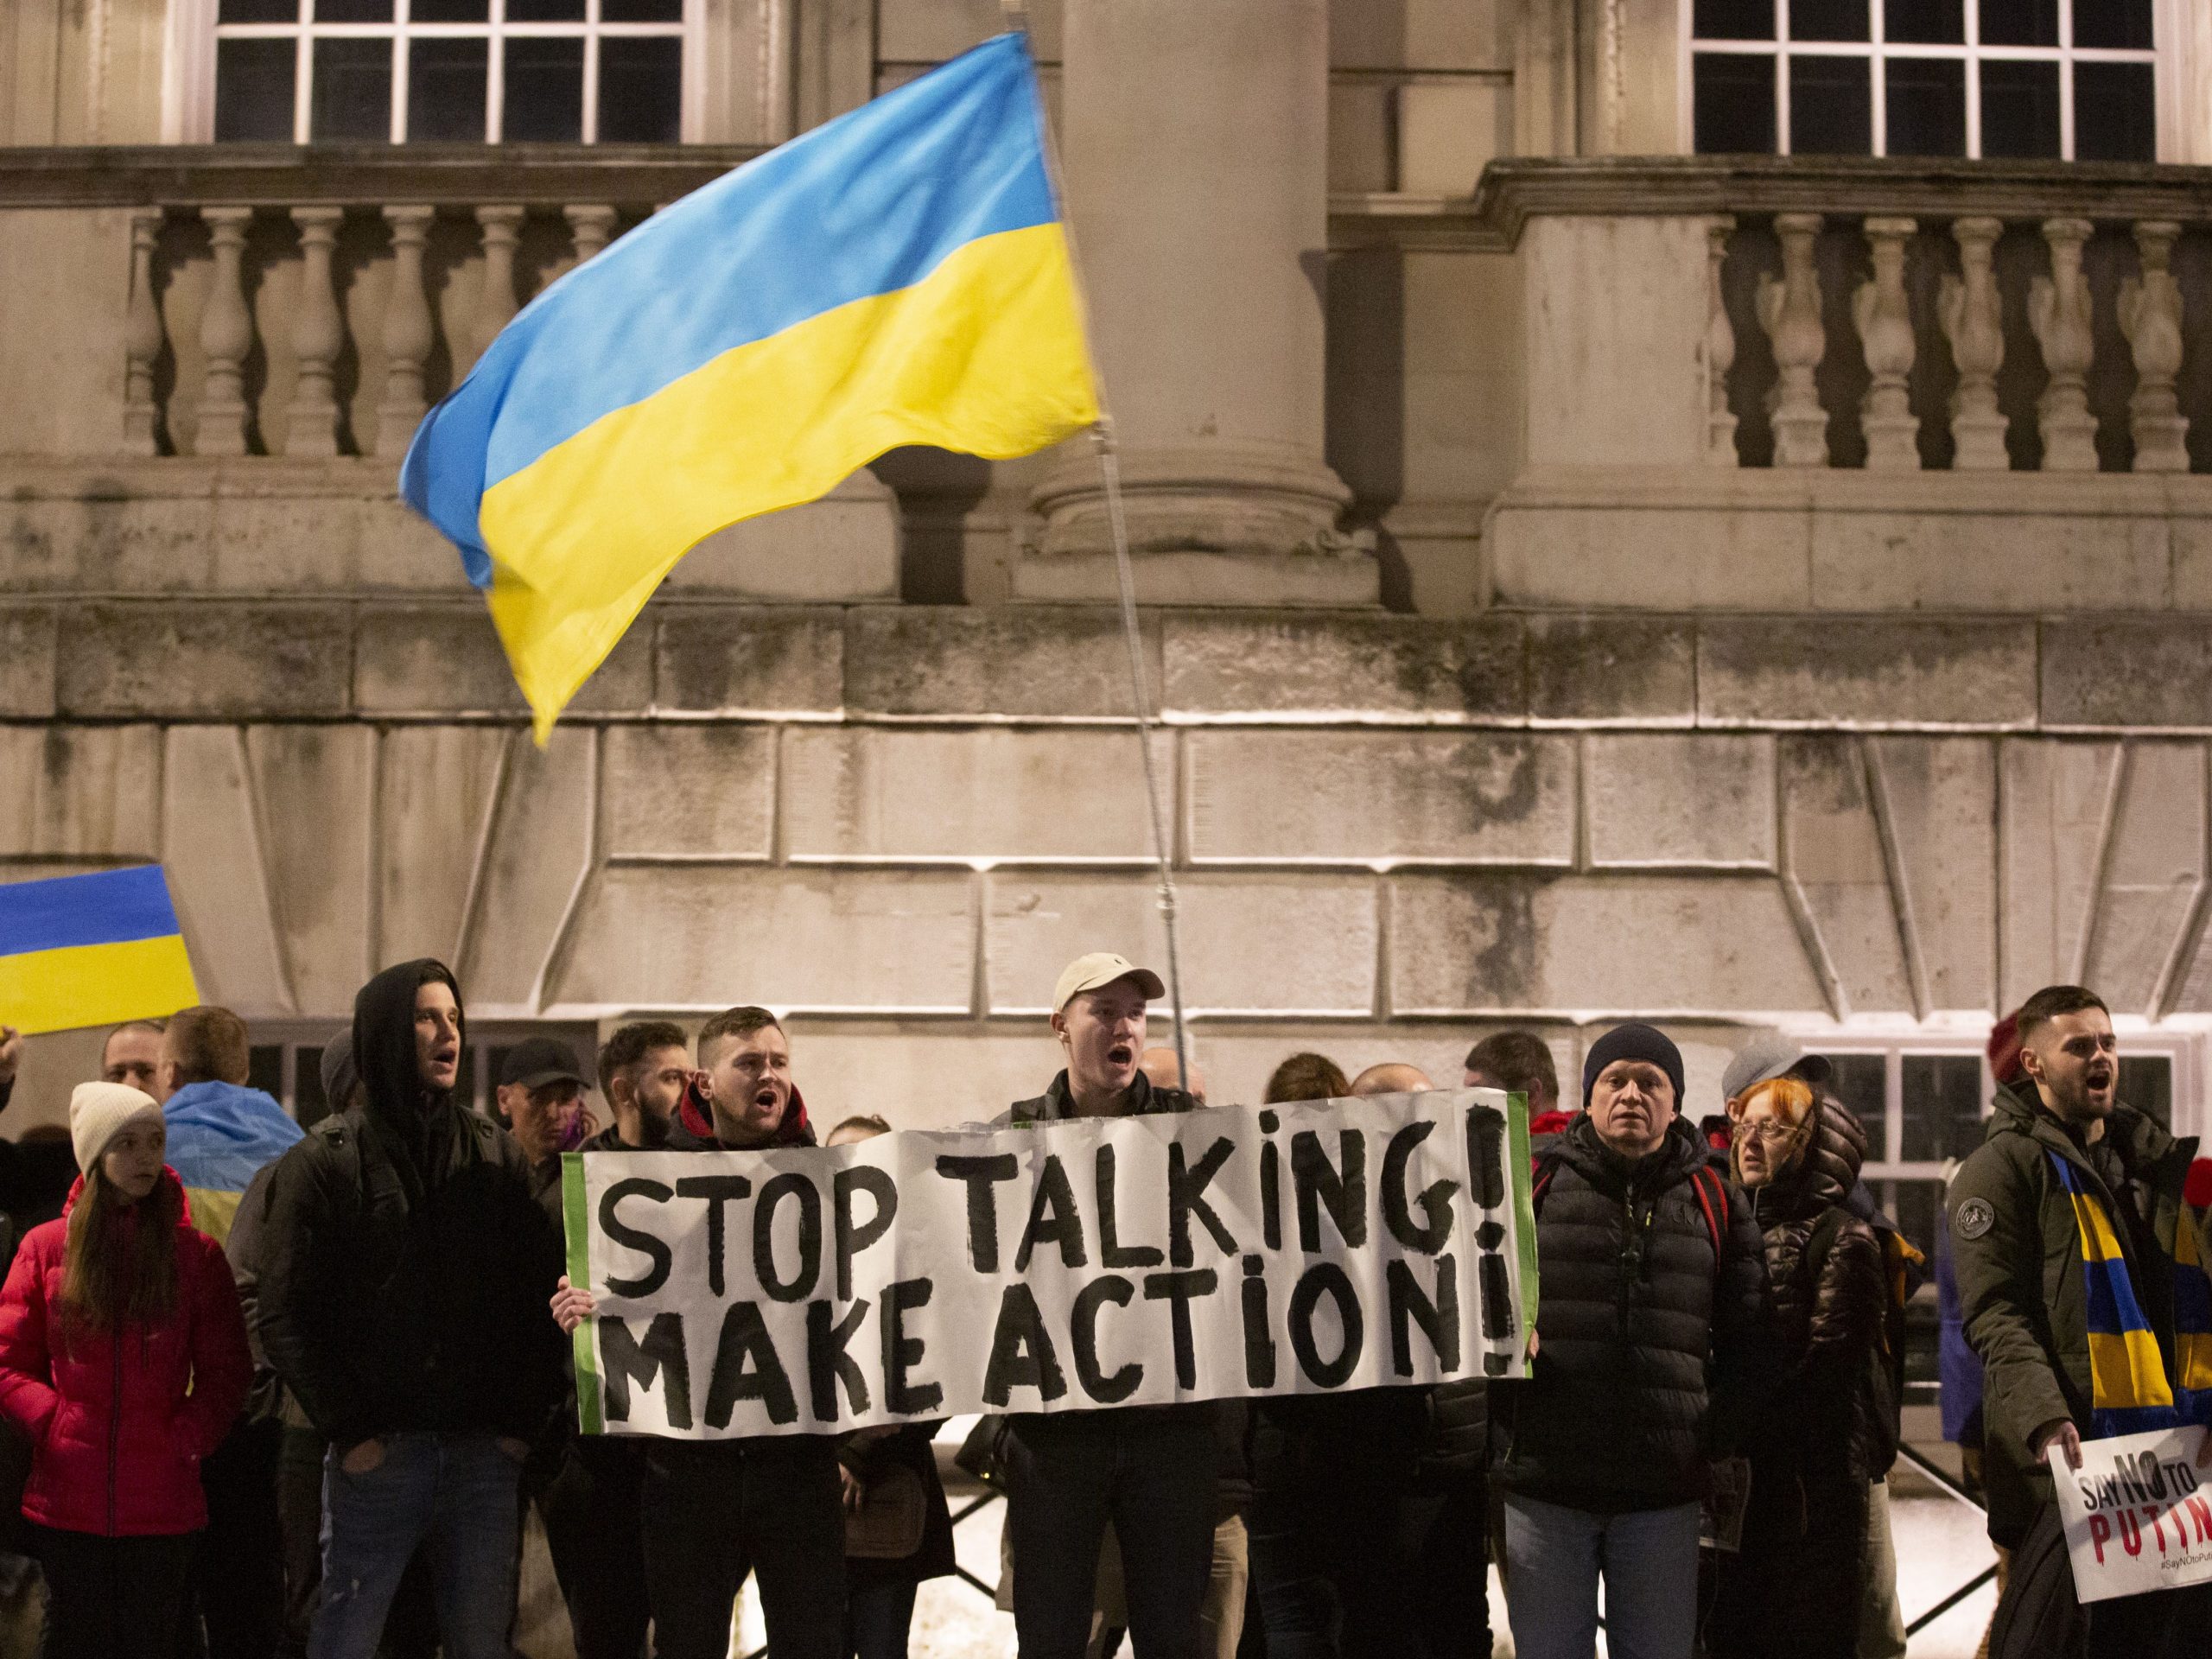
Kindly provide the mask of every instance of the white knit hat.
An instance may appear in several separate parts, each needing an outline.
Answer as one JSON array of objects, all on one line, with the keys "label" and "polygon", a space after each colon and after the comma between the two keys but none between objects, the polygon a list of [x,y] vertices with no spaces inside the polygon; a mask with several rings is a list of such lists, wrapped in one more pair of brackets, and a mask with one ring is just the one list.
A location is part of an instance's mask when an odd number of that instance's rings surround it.
[{"label": "white knit hat", "polygon": [[162,1108],[149,1095],[128,1085],[105,1082],[89,1082],[77,1084],[70,1101],[70,1125],[73,1147],[79,1170],[89,1173],[106,1150],[112,1139],[125,1128],[143,1121],[162,1122]]}]

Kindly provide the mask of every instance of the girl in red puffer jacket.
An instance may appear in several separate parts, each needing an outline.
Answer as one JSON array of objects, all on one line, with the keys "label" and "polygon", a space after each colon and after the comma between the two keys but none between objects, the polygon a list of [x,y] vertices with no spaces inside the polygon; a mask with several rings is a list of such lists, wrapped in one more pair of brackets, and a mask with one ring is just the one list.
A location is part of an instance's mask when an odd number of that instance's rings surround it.
[{"label": "girl in red puffer jacket", "polygon": [[181,1183],[162,1163],[165,1134],[161,1108],[147,1095],[122,1084],[80,1084],[71,1100],[72,1141],[83,1172],[61,1218],[34,1229],[24,1239],[0,1296],[0,1405],[35,1441],[22,1506],[48,1586],[44,1659],[112,1659],[175,1651],[194,1536],[207,1519],[198,1465],[226,1435],[247,1390],[252,1369],[234,1284],[221,1247],[191,1226]]}]

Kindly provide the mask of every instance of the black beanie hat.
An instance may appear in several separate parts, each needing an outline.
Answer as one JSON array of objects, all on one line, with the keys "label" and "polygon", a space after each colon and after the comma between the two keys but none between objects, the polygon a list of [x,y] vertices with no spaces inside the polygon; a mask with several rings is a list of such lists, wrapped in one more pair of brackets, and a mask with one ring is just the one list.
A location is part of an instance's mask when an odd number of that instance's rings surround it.
[{"label": "black beanie hat", "polygon": [[1682,1058],[1675,1043],[1657,1029],[1642,1022],[1617,1026],[1592,1044],[1586,1057],[1582,1076],[1582,1104],[1587,1109],[1597,1077],[1608,1065],[1620,1059],[1643,1060],[1661,1068],[1674,1087],[1675,1109],[1680,1111],[1685,1091]]}]

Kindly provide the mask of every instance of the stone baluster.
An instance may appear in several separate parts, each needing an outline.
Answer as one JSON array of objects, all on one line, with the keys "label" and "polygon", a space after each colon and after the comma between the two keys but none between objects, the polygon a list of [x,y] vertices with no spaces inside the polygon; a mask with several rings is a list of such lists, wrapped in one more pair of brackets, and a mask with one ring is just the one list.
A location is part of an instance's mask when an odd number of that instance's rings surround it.
[{"label": "stone baluster", "polygon": [[2002,232],[2002,223],[1994,218],[1972,217],[1955,220],[1952,233],[1960,252],[1961,276],[1943,277],[1938,301],[1939,315],[1960,377],[1950,404],[1955,470],[2004,470],[2009,467],[2006,418],[1999,410],[1995,379],[2004,358],[2001,303],[1994,275],[1993,246]]},{"label": "stone baluster", "polygon": [[475,216],[481,228],[484,269],[476,319],[475,355],[480,356],[516,313],[515,253],[524,209],[518,206],[486,206],[477,208]]},{"label": "stone baluster", "polygon": [[159,207],[134,210],[130,217],[131,267],[124,330],[126,371],[122,435],[126,452],[138,456],[157,454],[155,367],[163,340],[162,321],[152,291],[153,257],[163,216]]},{"label": "stone baluster", "polygon": [[333,255],[343,211],[336,207],[302,207],[290,211],[300,238],[302,254],[301,287],[294,327],[297,380],[287,418],[285,453],[296,455],[331,456],[338,454],[338,408],[334,377],[336,359],[343,345],[343,327],[333,282]]},{"label": "stone baluster", "polygon": [[2044,442],[2044,470],[2078,473],[2097,469],[2096,422],[2087,405],[2086,376],[2093,362],[2094,348],[2090,295],[2082,267],[2082,250],[2094,228],[2086,219],[2063,218],[2045,220],[2043,228],[2051,262],[2051,275],[2032,280],[2028,295],[2029,321],[2041,348],[2050,378],[2037,404],[2039,429]]},{"label": "stone baluster", "polygon": [[1916,358],[1916,345],[1904,281],[1905,243],[1917,227],[1910,218],[1869,217],[1864,226],[1872,250],[1873,274],[1853,295],[1853,315],[1872,379],[1861,403],[1861,420],[1866,444],[1868,470],[1916,470],[1922,465],[1917,442],[1918,421],[1910,410],[1908,379]]},{"label": "stone baluster", "polygon": [[2131,400],[2131,428],[2135,448],[2133,467],[2138,472],[2186,472],[2190,463],[2185,443],[2189,421],[2179,414],[2175,381],[2183,359],[2183,297],[2171,270],[2171,254],[2181,226],[2171,221],[2141,221],[2134,227],[2142,274],[2126,280],[2120,291],[2119,318],[2131,346],[2139,384]]},{"label": "stone baluster", "polygon": [[1778,467],[1818,467],[1827,464],[1827,415],[1820,405],[1815,373],[1825,353],[1825,336],[1815,255],[1815,242],[1824,222],[1820,214],[1792,213],[1777,215],[1775,223],[1783,253],[1783,277],[1762,276],[1758,296],[1759,319],[1770,339],[1781,378],[1768,398],[1774,433],[1774,464]]},{"label": "stone baluster", "polygon": [[590,205],[570,205],[563,210],[569,226],[575,264],[580,264],[588,261],[604,248],[610,238],[616,215],[612,206]]},{"label": "stone baluster", "polygon": [[249,410],[244,396],[244,364],[253,341],[253,324],[243,287],[243,251],[252,209],[242,207],[211,207],[200,210],[210,236],[213,270],[200,321],[200,342],[205,361],[203,387],[198,408],[195,453],[213,455],[239,455],[246,453]]},{"label": "stone baluster", "polygon": [[391,456],[403,454],[426,410],[425,364],[434,344],[434,322],[424,282],[424,245],[435,211],[427,205],[385,207],[382,213],[391,229],[393,259],[391,285],[384,321],[382,341],[385,362],[384,390],[378,406],[377,453]]},{"label": "stone baluster", "polygon": [[1740,465],[1735,441],[1738,420],[1729,407],[1727,378],[1735,354],[1734,333],[1726,308],[1721,276],[1728,243],[1736,224],[1732,215],[1719,215],[1707,225],[1709,319],[1707,342],[1707,369],[1708,383],[1708,416],[1706,458],[1713,466],[1732,467]]}]

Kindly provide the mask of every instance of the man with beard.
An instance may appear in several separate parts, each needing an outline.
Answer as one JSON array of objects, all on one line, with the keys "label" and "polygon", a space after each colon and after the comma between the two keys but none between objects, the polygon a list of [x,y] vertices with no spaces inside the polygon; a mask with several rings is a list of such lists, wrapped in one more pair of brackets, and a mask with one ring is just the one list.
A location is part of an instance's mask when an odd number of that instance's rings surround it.
[{"label": "man with beard", "polygon": [[664,1143],[671,1121],[693,1077],[689,1046],[682,1027],[665,1020],[635,1021],[618,1028],[601,1048],[597,1066],[600,1087],[614,1122],[582,1144],[583,1152],[658,1149]]},{"label": "man with beard", "polygon": [[[2202,1586],[2102,1600],[2077,1609],[2045,1451],[2057,1445],[2069,1468],[2081,1467],[2081,1440],[2212,1421],[2212,1300],[2182,1185],[2196,1147],[2116,1099],[2117,1042],[2105,1003],[2082,986],[2053,986],[2035,993],[2017,1014],[2022,1078],[1997,1089],[1983,1144],[1965,1160],[1946,1198],[1965,1336],[1984,1365],[1984,1451],[1992,1541],[2014,1550],[2013,1567],[1990,1635],[1991,1654],[2089,1652],[2157,1657],[2202,1652],[2211,1590]],[[2212,1435],[2208,1435],[2197,1463],[2212,1463]]]},{"label": "man with beard", "polygon": [[[831,1434],[793,1433],[714,1440],[652,1438],[645,1440],[643,1540],[646,1583],[658,1659],[723,1659],[729,1649],[732,1603],[747,1573],[755,1571],[770,1648],[779,1659],[842,1659],[845,1591],[843,1511],[836,1438]],[[741,1006],[709,1019],[698,1037],[699,1067],[677,1104],[663,1146],[669,1152],[755,1151],[817,1144],[791,1071],[791,1052],[780,1024],[766,1008]],[[594,1312],[594,1297],[563,1277],[550,1306],[562,1331],[570,1332]]]},{"label": "man with beard", "polygon": [[257,1320],[268,1360],[325,1439],[324,1572],[309,1659],[371,1659],[402,1573],[420,1545],[430,1553],[446,1659],[505,1659],[518,1579],[518,1486],[523,1460],[561,1398],[560,1347],[539,1311],[558,1274],[559,1240],[530,1191],[527,1164],[506,1132],[454,1096],[466,1029],[458,985],[444,964],[422,958],[376,975],[356,996],[352,1046],[361,1080],[359,1103],[324,1119],[277,1163],[266,1200]]}]

